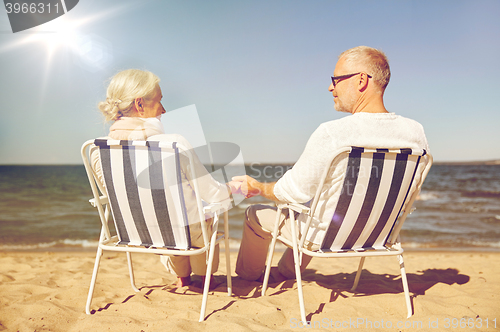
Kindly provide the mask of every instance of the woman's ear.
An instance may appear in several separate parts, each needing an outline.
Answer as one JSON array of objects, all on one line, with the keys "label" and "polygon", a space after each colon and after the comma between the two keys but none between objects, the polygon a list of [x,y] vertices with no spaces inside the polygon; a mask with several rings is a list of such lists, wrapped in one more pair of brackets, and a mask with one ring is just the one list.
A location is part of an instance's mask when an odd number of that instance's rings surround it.
[{"label": "woman's ear", "polygon": [[134,104],[135,108],[139,114],[140,115],[142,116],[144,114],[144,110],[143,105],[144,107],[144,102],[143,98],[137,98],[134,100]]}]

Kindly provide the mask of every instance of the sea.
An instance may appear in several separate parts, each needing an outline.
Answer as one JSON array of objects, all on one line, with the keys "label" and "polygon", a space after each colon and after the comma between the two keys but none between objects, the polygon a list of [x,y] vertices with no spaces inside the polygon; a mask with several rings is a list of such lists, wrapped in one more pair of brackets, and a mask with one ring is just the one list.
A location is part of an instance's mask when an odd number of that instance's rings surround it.
[{"label": "sea", "polygon": [[[22,250],[37,251],[78,251],[95,250],[100,232],[100,221],[96,210],[88,202],[92,194],[83,165],[27,166],[12,166],[2,165],[0,169],[0,251]],[[402,246],[408,250],[494,251],[500,251],[500,165],[486,165],[440,164],[436,163],[431,169],[425,182],[419,199],[414,205],[415,209],[407,219],[401,233]],[[259,196],[243,200],[229,211],[229,223],[231,243],[231,249],[237,250],[242,234],[245,208],[256,203],[272,204],[273,203]],[[260,180],[270,182],[275,181],[285,173],[293,165],[273,165],[254,164],[245,166],[247,174]]]}]

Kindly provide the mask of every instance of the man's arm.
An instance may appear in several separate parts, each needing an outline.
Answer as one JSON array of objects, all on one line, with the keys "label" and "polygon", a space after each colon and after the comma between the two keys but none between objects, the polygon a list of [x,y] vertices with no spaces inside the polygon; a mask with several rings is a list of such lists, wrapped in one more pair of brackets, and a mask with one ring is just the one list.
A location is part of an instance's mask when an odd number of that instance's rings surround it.
[{"label": "man's arm", "polygon": [[238,182],[239,190],[246,198],[258,195],[260,195],[265,198],[275,201],[278,201],[277,197],[274,194],[274,187],[277,182],[270,183],[266,183],[260,182],[253,178],[247,175],[243,176],[239,176],[233,177],[231,182],[234,183]]}]

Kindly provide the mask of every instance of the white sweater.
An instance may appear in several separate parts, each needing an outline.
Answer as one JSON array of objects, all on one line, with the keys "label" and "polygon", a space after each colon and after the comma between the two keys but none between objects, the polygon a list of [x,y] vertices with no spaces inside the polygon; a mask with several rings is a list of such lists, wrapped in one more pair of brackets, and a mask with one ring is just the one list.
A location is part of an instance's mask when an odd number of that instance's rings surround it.
[{"label": "white sweater", "polygon": [[[296,203],[305,203],[310,201],[314,195],[324,169],[329,166],[334,153],[340,148],[354,146],[369,148],[383,148],[396,149],[401,148],[424,149],[429,150],[427,140],[422,125],[415,121],[392,113],[357,113],[338,120],[322,123],[311,136],[302,154],[296,164],[279,179],[274,188],[274,194],[280,201]],[[336,204],[335,198],[340,194],[343,175],[341,163],[346,163],[346,158],[333,167],[325,182],[328,189],[321,196],[316,210],[315,217],[322,225],[317,227],[325,226],[332,218]],[[319,243],[323,232],[318,232],[318,237],[309,239],[315,243]],[[323,197],[329,197],[328,201]]]}]

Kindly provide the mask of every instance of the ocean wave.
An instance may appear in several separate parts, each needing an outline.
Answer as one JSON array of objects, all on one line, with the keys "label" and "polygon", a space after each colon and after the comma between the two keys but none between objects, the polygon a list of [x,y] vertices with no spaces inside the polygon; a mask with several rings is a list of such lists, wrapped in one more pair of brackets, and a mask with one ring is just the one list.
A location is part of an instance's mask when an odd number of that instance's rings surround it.
[{"label": "ocean wave", "polygon": [[[500,249],[500,241],[489,241],[461,240],[449,242],[443,241],[438,242],[432,241],[427,242],[409,241],[407,242],[403,241],[402,244],[403,248],[409,250],[417,250],[421,249],[432,250],[461,250],[459,251],[487,249],[496,251]],[[45,251],[72,250],[95,249],[98,245],[98,241],[64,239],[66,240],[45,243],[29,244],[4,244],[0,245],[0,251]],[[235,238],[229,240],[229,248],[231,252],[236,252],[239,250],[241,243],[241,239],[233,239]],[[275,248],[275,252],[283,252],[287,247],[278,241]]]},{"label": "ocean wave", "polygon": [[500,248],[500,241],[496,242],[492,242],[474,241],[468,241],[468,245],[469,244],[475,247],[487,247],[496,248]]},{"label": "ocean wave", "polygon": [[461,195],[464,197],[479,198],[500,198],[500,192],[496,191],[463,191],[465,192],[461,192]]},{"label": "ocean wave", "polygon": [[421,192],[418,198],[418,200],[422,201],[426,201],[433,200],[439,198],[439,197],[437,193],[438,192],[434,192],[430,191],[432,192]]},{"label": "ocean wave", "polygon": [[500,250],[500,241],[496,242],[490,241],[475,241],[472,240],[468,241],[463,241],[446,243],[444,242],[402,242],[403,249],[413,249],[417,250],[419,249],[438,250],[443,249],[455,251],[480,250],[491,250],[496,251]]},{"label": "ocean wave", "polygon": [[67,239],[56,241],[51,242],[28,244],[0,244],[0,250],[4,250],[8,251],[13,250],[37,250],[44,249],[48,250],[58,248],[97,248],[98,244],[98,241],[83,240]]},{"label": "ocean wave", "polygon": [[500,224],[500,215],[497,215],[493,216],[489,216],[481,218],[481,221],[486,223],[489,224]]}]

